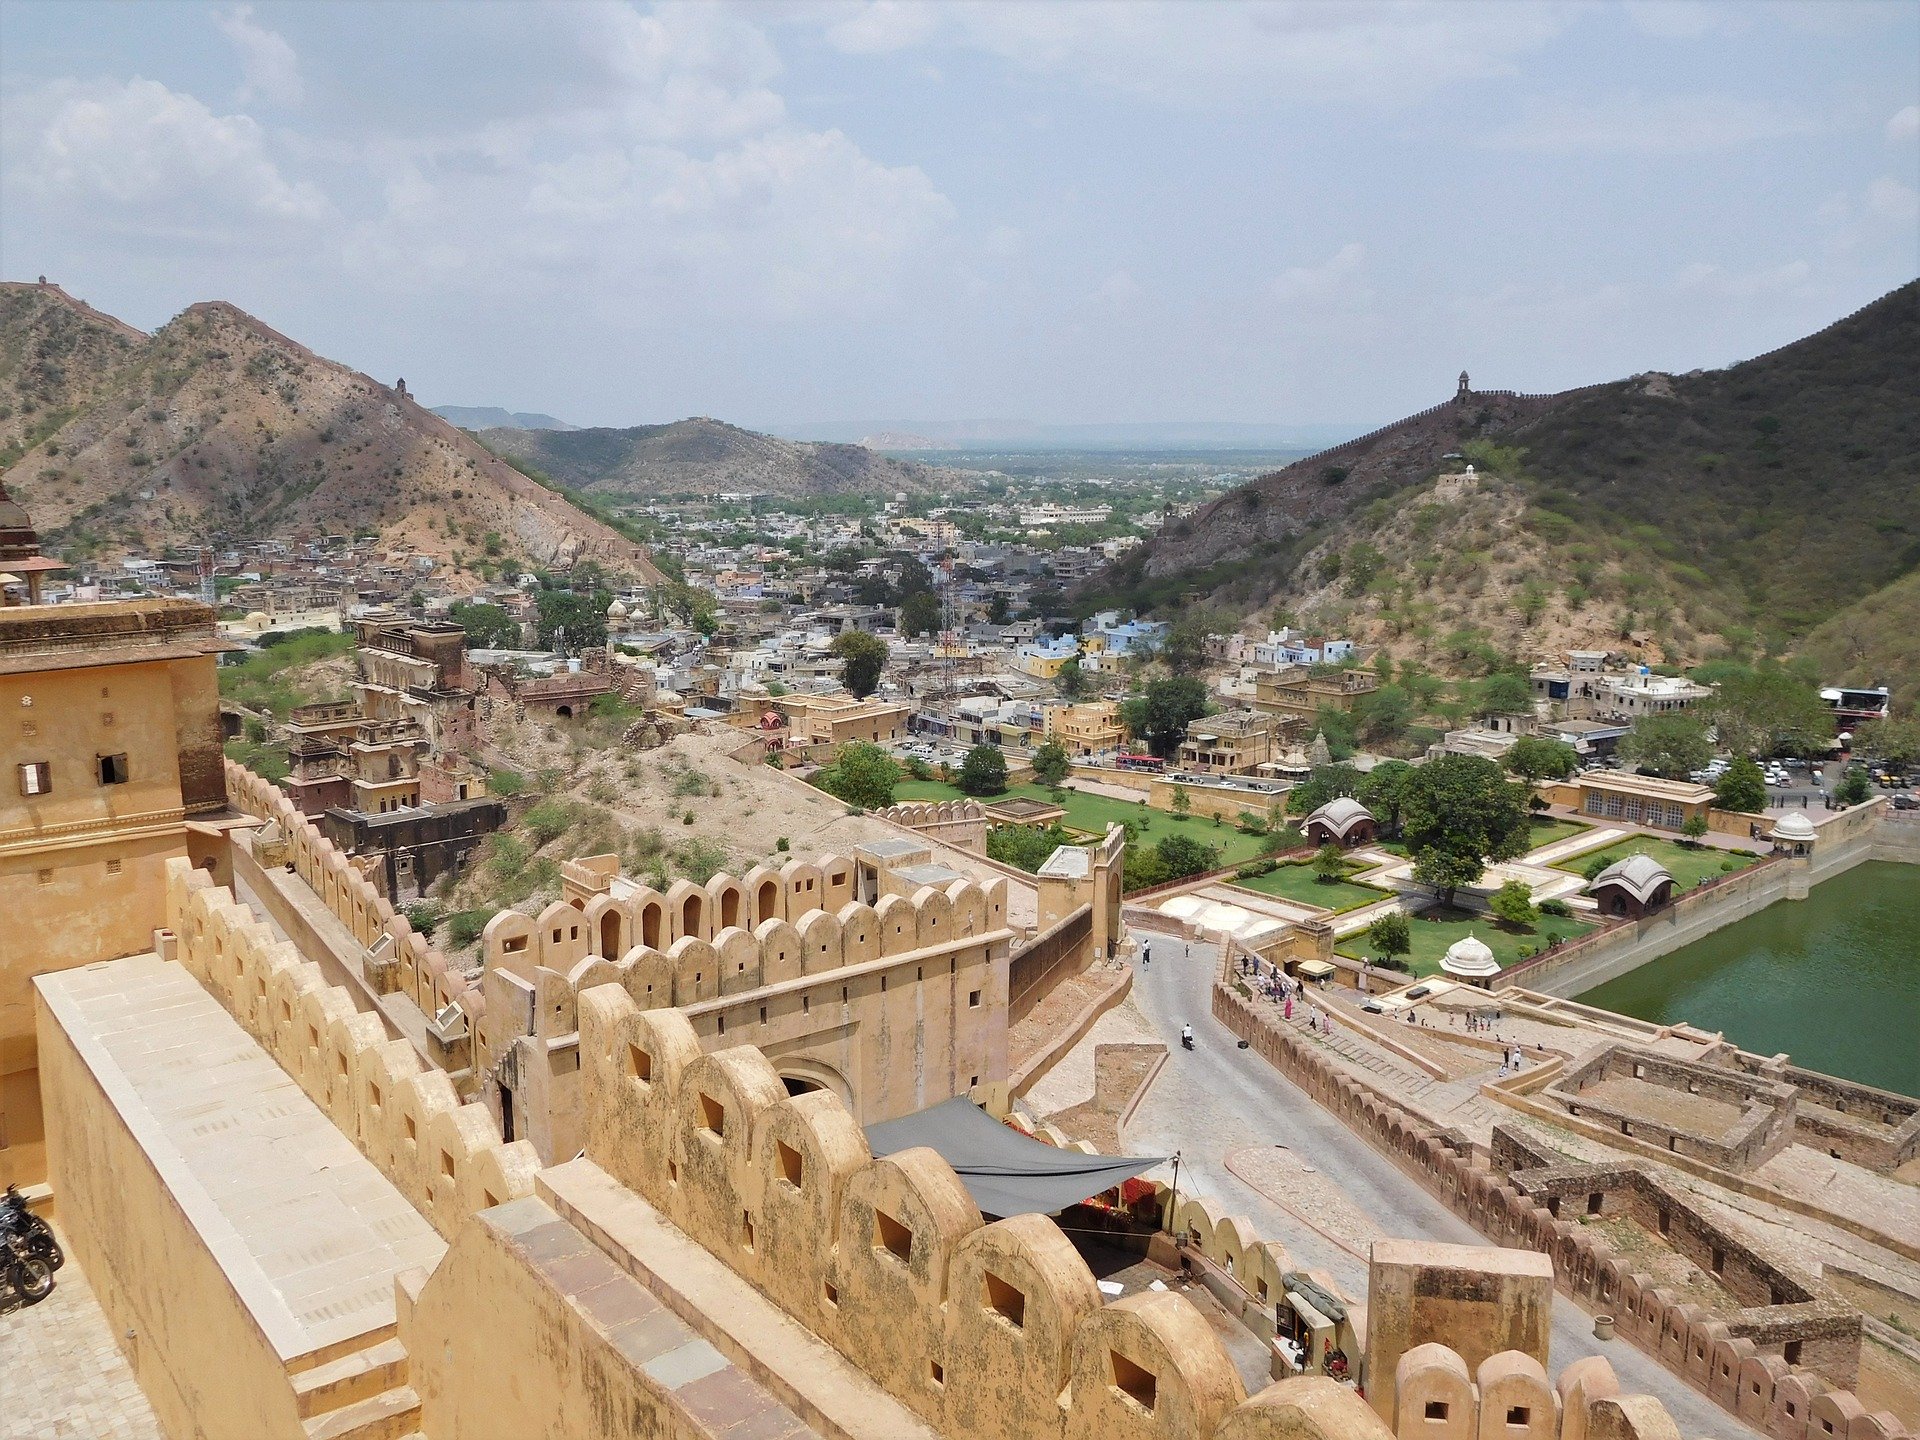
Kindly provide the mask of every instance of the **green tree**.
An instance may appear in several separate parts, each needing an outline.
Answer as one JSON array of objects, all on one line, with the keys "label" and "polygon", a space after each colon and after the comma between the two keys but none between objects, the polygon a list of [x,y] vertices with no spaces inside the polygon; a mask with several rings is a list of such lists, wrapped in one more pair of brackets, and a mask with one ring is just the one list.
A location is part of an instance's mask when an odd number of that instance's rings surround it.
[{"label": "green tree", "polygon": [[1867,722],[1856,731],[1852,743],[1856,753],[1872,756],[1890,766],[1904,770],[1920,764],[1920,721],[1887,719]]},{"label": "green tree", "polygon": [[1538,912],[1533,904],[1529,887],[1520,880],[1508,880],[1489,898],[1488,909],[1495,917],[1514,929],[1530,928],[1538,918]]},{"label": "green tree", "polygon": [[870,695],[876,687],[888,656],[886,644],[873,635],[857,630],[847,630],[837,636],[830,647],[830,653],[844,659],[843,682],[850,693],[859,699]]},{"label": "green tree", "polygon": [[1156,756],[1167,757],[1176,751],[1190,723],[1208,713],[1207,688],[1202,680],[1189,676],[1176,676],[1150,682],[1141,696],[1130,698],[1121,705],[1121,718],[1130,733],[1145,743]]},{"label": "green tree", "polygon": [[1049,785],[1057,785],[1068,776],[1070,768],[1070,759],[1064,748],[1057,741],[1047,741],[1035,751],[1032,760],[1032,767],[1036,776]]},{"label": "green tree", "polygon": [[1415,768],[1403,760],[1389,760],[1381,762],[1359,780],[1356,796],[1374,816],[1379,825],[1390,834],[1398,834],[1401,822],[1401,793],[1408,777]]},{"label": "green tree", "polygon": [[1620,743],[1619,750],[1622,757],[1645,772],[1669,779],[1678,779],[1704,767],[1712,756],[1713,747],[1705,726],[1698,718],[1684,712],[1643,715],[1635,721],[1631,731]]},{"label": "green tree", "polygon": [[1059,695],[1070,702],[1076,702],[1085,696],[1091,688],[1091,683],[1088,679],[1078,658],[1073,658],[1064,662],[1057,673],[1055,679]]},{"label": "green tree", "polygon": [[1870,780],[1864,768],[1855,765],[1850,767],[1835,791],[1835,799],[1844,806],[1849,807],[1865,803],[1872,795]]},{"label": "green tree", "polygon": [[582,650],[605,645],[607,634],[605,611],[612,600],[609,592],[598,590],[582,591],[542,588],[535,592],[537,642],[542,648],[576,654]]},{"label": "green tree", "polygon": [[1476,706],[1481,713],[1493,715],[1524,714],[1532,709],[1531,685],[1527,677],[1510,671],[1501,671],[1487,676],[1476,688]]},{"label": "green tree", "polygon": [[1191,810],[1191,799],[1184,785],[1175,785],[1171,805],[1173,813],[1180,816],[1187,816]]},{"label": "green tree", "polygon": [[1767,808],[1768,798],[1763,774],[1759,766],[1752,758],[1741,756],[1734,759],[1715,785],[1715,803],[1720,809],[1748,813],[1761,813]]},{"label": "green tree", "polygon": [[1363,698],[1357,710],[1358,735],[1370,744],[1389,743],[1403,736],[1413,716],[1413,703],[1409,692],[1402,687],[1389,684]]},{"label": "green tree", "polygon": [[842,747],[834,764],[821,772],[819,778],[824,788],[846,803],[868,809],[883,808],[893,803],[893,791],[901,776],[900,768],[893,758],[879,746],[865,742],[852,742]]},{"label": "green tree", "polygon": [[519,624],[505,608],[497,605],[462,601],[451,605],[448,618],[465,631],[468,647],[476,649],[516,649],[521,644]]},{"label": "green tree", "polygon": [[987,622],[994,625],[1003,625],[1007,623],[1009,608],[1007,597],[1003,594],[996,593],[989,600],[986,613]]},{"label": "green tree", "polygon": [[1383,912],[1368,928],[1368,939],[1383,960],[1411,953],[1411,934],[1407,914],[1397,909]]},{"label": "green tree", "polygon": [[972,748],[965,757],[959,775],[958,784],[963,793],[972,796],[989,796],[1004,793],[1007,788],[1007,766],[1004,756],[997,746],[981,744]]},{"label": "green tree", "polygon": [[685,625],[709,637],[718,630],[718,603],[714,593],[682,581],[669,579],[649,590],[649,601],[656,615]]},{"label": "green tree", "polygon": [[1696,811],[1688,817],[1681,829],[1681,834],[1690,842],[1697,842],[1706,836],[1709,831],[1709,823],[1704,812]]},{"label": "green tree", "polygon": [[1164,837],[1156,843],[1154,849],[1168,879],[1174,879],[1210,871],[1218,866],[1218,849],[1181,834],[1174,834]]},{"label": "green tree", "polygon": [[1364,783],[1363,777],[1351,765],[1336,763],[1321,766],[1314,770],[1307,780],[1296,786],[1288,795],[1288,811],[1294,814],[1308,814],[1333,799],[1345,796],[1358,797]]},{"label": "green tree", "polygon": [[1505,756],[1505,765],[1510,772],[1535,783],[1548,779],[1563,779],[1575,773],[1579,764],[1577,752],[1568,744],[1535,736],[1522,736],[1516,740]]},{"label": "green tree", "polygon": [[1717,731],[1721,745],[1737,753],[1809,755],[1823,749],[1833,736],[1833,715],[1810,680],[1775,664],[1751,668],[1738,667],[1721,676],[1711,697],[1701,703],[1700,710]]},{"label": "green tree", "polygon": [[1415,862],[1414,877],[1450,904],[1455,888],[1478,879],[1486,862],[1514,859],[1531,844],[1524,786],[1508,781],[1498,765],[1484,757],[1446,754],[1412,770],[1401,789],[1403,835]]},{"label": "green tree", "polygon": [[1196,606],[1183,611],[1170,627],[1160,651],[1160,657],[1175,676],[1193,675],[1203,669],[1206,662],[1205,643],[1209,635],[1232,628],[1232,621],[1210,609]]},{"label": "green tree", "polygon": [[1035,872],[1060,845],[1073,843],[1066,831],[1057,825],[1046,827],[1012,825],[991,828],[987,837],[987,853],[990,858],[1029,872]]},{"label": "green tree", "polygon": [[1329,883],[1343,879],[1346,872],[1346,861],[1340,846],[1329,842],[1321,846],[1316,852],[1311,863],[1318,882]]},{"label": "green tree", "polygon": [[906,597],[900,608],[900,627],[903,634],[912,637],[929,634],[940,629],[941,609],[938,599],[929,591],[916,591]]}]

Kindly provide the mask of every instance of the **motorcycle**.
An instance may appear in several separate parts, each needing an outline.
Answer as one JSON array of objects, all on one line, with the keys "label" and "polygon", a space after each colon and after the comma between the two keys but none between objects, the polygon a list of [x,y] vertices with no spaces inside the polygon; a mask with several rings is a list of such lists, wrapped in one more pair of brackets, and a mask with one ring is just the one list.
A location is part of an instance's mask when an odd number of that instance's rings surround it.
[{"label": "motorcycle", "polygon": [[1191,1051],[1195,1048],[1194,1039],[1190,1028],[1183,1031],[1181,1038],[1181,1043],[1184,1049]]},{"label": "motorcycle", "polygon": [[0,1266],[4,1267],[5,1277],[22,1304],[33,1305],[46,1298],[54,1287],[53,1271],[46,1261],[29,1252],[25,1238],[17,1232],[5,1236],[4,1245],[0,1245]]},{"label": "motorcycle", "polygon": [[45,1221],[31,1212],[16,1186],[9,1185],[0,1201],[0,1236],[18,1235],[23,1239],[27,1254],[45,1263],[50,1272],[59,1270],[64,1264],[64,1253],[52,1231]]}]

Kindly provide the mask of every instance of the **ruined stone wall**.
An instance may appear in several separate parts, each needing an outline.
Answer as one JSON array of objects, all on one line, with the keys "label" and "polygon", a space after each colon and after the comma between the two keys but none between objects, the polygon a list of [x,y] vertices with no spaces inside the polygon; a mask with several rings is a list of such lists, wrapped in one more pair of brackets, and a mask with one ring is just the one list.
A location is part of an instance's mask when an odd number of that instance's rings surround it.
[{"label": "ruined stone wall", "polygon": [[427,1065],[408,1041],[388,1039],[379,1017],[356,1010],[345,988],[325,984],[318,966],[255,919],[252,911],[181,858],[168,862],[167,916],[177,957],[443,1236],[450,1236],[470,1213],[531,1193],[539,1159],[525,1141],[506,1145],[485,1106],[461,1102],[448,1075]]},{"label": "ruined stone wall", "polygon": [[[1677,1154],[1687,1155],[1722,1169],[1740,1171],[1755,1169],[1787,1145],[1794,1132],[1797,1096],[1792,1087],[1720,1067],[1675,1060],[1652,1051],[1623,1045],[1604,1045],[1578,1062],[1544,1092],[1549,1100],[1566,1108],[1569,1115],[1597,1117],[1619,1128],[1621,1135],[1632,1135]],[[1683,1127],[1642,1110],[1631,1110],[1603,1102],[1589,1088],[1614,1077],[1631,1079],[1679,1095],[1696,1095],[1741,1109],[1740,1117],[1723,1132],[1711,1134]]]},{"label": "ruined stone wall", "polygon": [[[1542,1204],[1518,1192],[1449,1136],[1407,1111],[1389,1092],[1337,1070],[1318,1049],[1290,1029],[1274,1025],[1224,984],[1214,985],[1213,1013],[1283,1075],[1427,1186],[1443,1203],[1496,1244],[1540,1250],[1553,1258],[1556,1287],[1593,1311],[1614,1316],[1618,1333],[1772,1440],[1801,1440],[1830,1433],[1863,1440],[1910,1434],[1900,1422],[1882,1412],[1869,1416],[1855,1395],[1785,1357],[1787,1338],[1778,1334],[1735,1336],[1727,1322],[1677,1298],[1575,1220],[1557,1218]],[[1831,1433],[1809,1428],[1818,1419],[1835,1423]]]}]

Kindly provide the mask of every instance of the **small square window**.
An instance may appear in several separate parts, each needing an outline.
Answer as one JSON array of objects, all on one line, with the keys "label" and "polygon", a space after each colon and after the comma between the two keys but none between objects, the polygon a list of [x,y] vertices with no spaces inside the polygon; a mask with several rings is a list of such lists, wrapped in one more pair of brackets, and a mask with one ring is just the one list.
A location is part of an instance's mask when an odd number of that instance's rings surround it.
[{"label": "small square window", "polygon": [[127,756],[123,753],[98,756],[99,783],[103,785],[115,785],[127,783],[129,778]]},{"label": "small square window", "polygon": [[1527,1427],[1530,1423],[1530,1408],[1525,1406],[1511,1406],[1506,1413],[1506,1424],[1515,1427]]},{"label": "small square window", "polygon": [[1424,1418],[1430,1421],[1445,1421],[1449,1415],[1449,1403],[1444,1401],[1426,1401],[1424,1408]]},{"label": "small square window", "polygon": [[969,1008],[980,1008],[983,993],[979,990],[974,990],[969,993],[968,1004]]}]

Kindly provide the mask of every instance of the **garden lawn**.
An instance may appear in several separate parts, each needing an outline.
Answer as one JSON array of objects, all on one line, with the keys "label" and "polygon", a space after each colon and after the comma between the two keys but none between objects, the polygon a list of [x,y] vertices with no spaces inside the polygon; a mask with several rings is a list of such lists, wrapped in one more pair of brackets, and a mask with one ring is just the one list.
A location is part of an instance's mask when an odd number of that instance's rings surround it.
[{"label": "garden lawn", "polygon": [[1754,863],[1757,857],[1704,846],[1696,848],[1653,836],[1639,836],[1596,850],[1570,857],[1555,867],[1580,875],[1598,858],[1610,865],[1634,853],[1648,854],[1673,875],[1677,891],[1685,891],[1696,887],[1705,880],[1723,874],[1722,865],[1729,860],[1736,862],[1735,869],[1743,869]]},{"label": "garden lawn", "polygon": [[[1544,946],[1549,932],[1565,940],[1593,930],[1594,926],[1571,918],[1542,916],[1531,931],[1512,932],[1487,915],[1449,909],[1426,912],[1440,918],[1408,917],[1412,953],[1404,958],[1418,977],[1440,974],[1440,961],[1451,944],[1471,932],[1488,946],[1503,968],[1521,959],[1521,947],[1536,951]],[[1378,958],[1364,930],[1342,940],[1337,947],[1339,953],[1353,959]]]},{"label": "garden lawn", "polygon": [[1284,899],[1339,912],[1377,901],[1393,893],[1344,880],[1323,883],[1308,864],[1285,864],[1266,875],[1234,880],[1235,885]]},{"label": "garden lawn", "polygon": [[[1064,792],[1065,826],[1097,836],[1104,835],[1107,825],[1130,821],[1145,825],[1139,843],[1150,845],[1169,834],[1184,834],[1201,843],[1219,848],[1221,866],[1237,865],[1257,857],[1265,836],[1243,834],[1231,824],[1174,815],[1131,802],[1069,789]],[[904,779],[894,787],[895,803],[948,801],[969,798],[956,787],[936,780],[922,781]],[[1012,786],[1000,797],[981,797],[988,800],[1018,797],[1054,804],[1054,792],[1045,786],[1031,783]]]},{"label": "garden lawn", "polygon": [[1578,822],[1558,817],[1535,818],[1530,819],[1529,852],[1564,840],[1590,830],[1591,826]]}]

